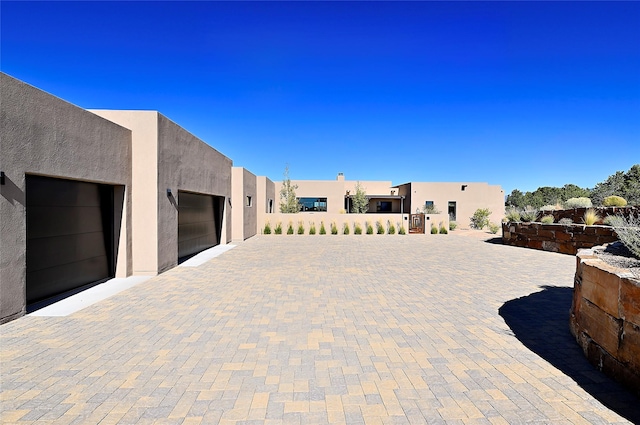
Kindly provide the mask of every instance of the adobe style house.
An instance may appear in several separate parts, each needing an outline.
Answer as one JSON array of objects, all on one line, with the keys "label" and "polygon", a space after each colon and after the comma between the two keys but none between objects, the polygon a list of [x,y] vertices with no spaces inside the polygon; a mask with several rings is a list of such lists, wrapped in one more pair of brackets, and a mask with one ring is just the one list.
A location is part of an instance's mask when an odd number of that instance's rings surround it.
[{"label": "adobe style house", "polygon": [[[492,212],[490,220],[498,224],[504,215],[504,192],[500,186],[474,182],[447,183],[433,182],[411,182],[395,186],[389,181],[347,181],[341,172],[335,180],[292,180],[290,184],[297,185],[296,194],[301,205],[301,213],[314,213],[319,217],[318,213],[337,214],[353,214],[353,198],[358,182],[365,192],[369,202],[368,214],[408,215],[423,211],[425,206],[429,205],[439,212],[433,214],[439,220],[456,221],[460,228],[469,228],[470,218],[478,208],[487,208]],[[275,191],[278,195],[282,187],[282,182],[275,182]]]},{"label": "adobe style house", "polygon": [[476,208],[490,208],[495,223],[502,219],[504,196],[500,187],[479,183],[408,183],[393,187],[391,181],[361,181],[369,199],[369,214],[350,214],[357,181],[345,181],[343,174],[333,181],[294,181],[303,211],[296,214],[279,214],[281,183],[233,165],[233,161],[157,111],[85,110],[0,72],[0,300],[0,324],[12,320],[43,303],[98,284],[109,285],[110,278],[137,275],[153,276],[175,267],[181,260],[214,246],[247,239],[261,232],[266,222],[293,220],[337,222],[341,225],[361,220],[409,227],[411,214],[432,202],[441,212],[427,215],[426,220],[447,225],[450,217],[465,227]]}]

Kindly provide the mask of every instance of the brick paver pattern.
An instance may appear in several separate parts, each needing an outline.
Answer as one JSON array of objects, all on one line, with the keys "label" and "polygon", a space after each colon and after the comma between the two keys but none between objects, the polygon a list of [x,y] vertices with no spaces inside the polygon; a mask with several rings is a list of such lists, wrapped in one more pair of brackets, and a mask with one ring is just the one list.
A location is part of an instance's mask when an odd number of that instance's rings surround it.
[{"label": "brick paver pattern", "polygon": [[[1,326],[2,384],[2,423],[110,424],[285,423],[449,424],[588,423],[630,423],[591,395],[589,388],[619,388],[586,363],[577,346],[566,353],[581,383],[553,365],[553,357],[544,358],[529,348],[498,312],[507,302],[525,302],[549,287],[571,291],[576,257],[495,244],[453,233],[449,235],[258,236],[196,268],[179,267],[67,317],[24,317]],[[549,344],[568,335],[569,295],[565,319],[547,334]],[[622,389],[610,397],[623,409],[639,402]],[[534,328],[538,311],[523,310],[521,320]]]}]

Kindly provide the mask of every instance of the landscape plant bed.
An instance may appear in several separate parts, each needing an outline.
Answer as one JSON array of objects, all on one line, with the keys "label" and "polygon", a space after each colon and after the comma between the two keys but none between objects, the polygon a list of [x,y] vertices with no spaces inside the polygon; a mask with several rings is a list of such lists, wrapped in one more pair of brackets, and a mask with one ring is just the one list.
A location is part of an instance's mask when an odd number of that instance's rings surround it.
[{"label": "landscape plant bed", "polygon": [[622,383],[640,396],[640,276],[640,260],[632,257],[627,249],[620,242],[578,251],[573,300],[570,313],[570,329],[590,363],[603,372]]}]

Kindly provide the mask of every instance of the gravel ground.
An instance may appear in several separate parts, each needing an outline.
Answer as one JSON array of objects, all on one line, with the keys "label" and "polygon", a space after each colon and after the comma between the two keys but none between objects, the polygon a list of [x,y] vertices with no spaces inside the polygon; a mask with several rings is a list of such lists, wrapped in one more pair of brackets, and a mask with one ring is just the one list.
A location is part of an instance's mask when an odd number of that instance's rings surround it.
[{"label": "gravel ground", "polygon": [[608,244],[601,247],[594,247],[593,250],[598,257],[608,264],[616,267],[628,269],[636,278],[640,279],[640,259],[636,258],[621,242],[613,242],[615,243]]}]

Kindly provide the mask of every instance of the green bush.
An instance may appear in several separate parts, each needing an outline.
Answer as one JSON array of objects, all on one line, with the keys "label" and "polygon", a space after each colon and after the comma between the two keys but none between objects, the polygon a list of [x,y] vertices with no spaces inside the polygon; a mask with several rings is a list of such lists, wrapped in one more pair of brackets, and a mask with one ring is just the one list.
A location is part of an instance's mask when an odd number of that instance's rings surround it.
[{"label": "green bush", "polygon": [[550,224],[554,223],[554,216],[552,215],[546,215],[542,217],[541,217],[540,221],[544,224]]},{"label": "green bush", "polygon": [[448,231],[446,227],[445,227],[443,222],[440,222],[439,227],[439,233],[442,234],[448,234]]},{"label": "green bush", "polygon": [[520,222],[521,220],[521,215],[520,211],[516,208],[514,207],[510,207],[506,212],[506,220],[509,222]]},{"label": "green bush", "polygon": [[331,233],[332,235],[336,235],[338,234],[338,230],[337,226],[335,222],[332,222],[331,225]]},{"label": "green bush", "polygon": [[575,198],[571,198],[567,199],[564,203],[564,207],[567,209],[580,208],[588,208],[592,207],[592,202],[589,198],[585,197],[579,197]]},{"label": "green bush", "polygon": [[316,229],[315,224],[314,222],[310,222],[309,235],[315,235],[316,233]]},{"label": "green bush", "polygon": [[489,224],[489,217],[491,213],[490,209],[485,208],[483,209],[477,209],[474,213],[472,217],[470,218],[471,222],[471,227],[475,229],[482,229]]},{"label": "green bush", "polygon": [[326,234],[326,230],[324,224],[323,220],[322,222],[321,220],[321,224],[319,232],[320,235],[324,235]]},{"label": "green bush", "polygon": [[271,227],[269,221],[267,221],[264,228],[263,233],[266,234],[271,234],[272,232]]},{"label": "green bush", "polygon": [[401,225],[399,228],[398,234],[403,235],[407,234],[406,233],[405,228]]},{"label": "green bush", "polygon": [[370,235],[373,234],[373,229],[372,225],[368,222],[366,222],[366,234]]},{"label": "green bush", "polygon": [[620,216],[610,215],[609,215],[604,218],[603,223],[606,225],[614,227],[620,224]]},{"label": "green bush", "polygon": [[538,216],[539,213],[537,209],[528,206],[523,210],[520,212],[521,220],[524,222],[534,222],[537,220]]},{"label": "green bush", "polygon": [[432,224],[431,227],[430,233],[433,234],[438,234],[438,230],[437,226],[436,226]]},{"label": "green bush", "polygon": [[274,233],[278,235],[282,234],[282,226],[281,222],[278,222],[274,230]]},{"label": "green bush", "polygon": [[303,221],[299,221],[297,229],[297,234],[299,235],[303,235],[305,230],[304,226]]},{"label": "green bush", "polygon": [[289,222],[287,230],[287,235],[291,235],[294,234],[294,230],[293,227],[292,222]]},{"label": "green bush", "polygon": [[558,223],[564,225],[569,225],[573,224],[573,223],[572,219],[568,218],[564,217],[566,218],[560,218],[562,219],[558,220]]},{"label": "green bush", "polygon": [[360,235],[361,233],[362,235],[362,230],[363,230],[359,222],[356,222],[354,225],[354,234]]},{"label": "green bush", "polygon": [[623,198],[622,197],[613,195],[614,196],[609,196],[605,198],[604,199],[602,203],[604,207],[623,207],[627,205],[627,201]]},{"label": "green bush", "polygon": [[620,240],[636,258],[640,259],[640,213],[634,216],[633,214],[626,218],[618,215],[619,219],[615,221],[613,225],[615,232]]},{"label": "green bush", "polygon": [[457,223],[454,221],[450,221],[449,224],[449,230],[453,231],[454,230],[457,228]]},{"label": "green bush", "polygon": [[385,229],[381,222],[379,221],[376,222],[377,234],[383,234],[385,233]]},{"label": "green bush", "polygon": [[350,229],[348,223],[345,222],[343,228],[343,234],[346,235],[350,234]]},{"label": "green bush", "polygon": [[500,228],[499,224],[491,223],[489,225],[489,229],[490,233],[495,234],[497,233]]},{"label": "green bush", "polygon": [[388,222],[388,234],[392,235],[396,233],[396,228],[394,224],[389,221]]}]

